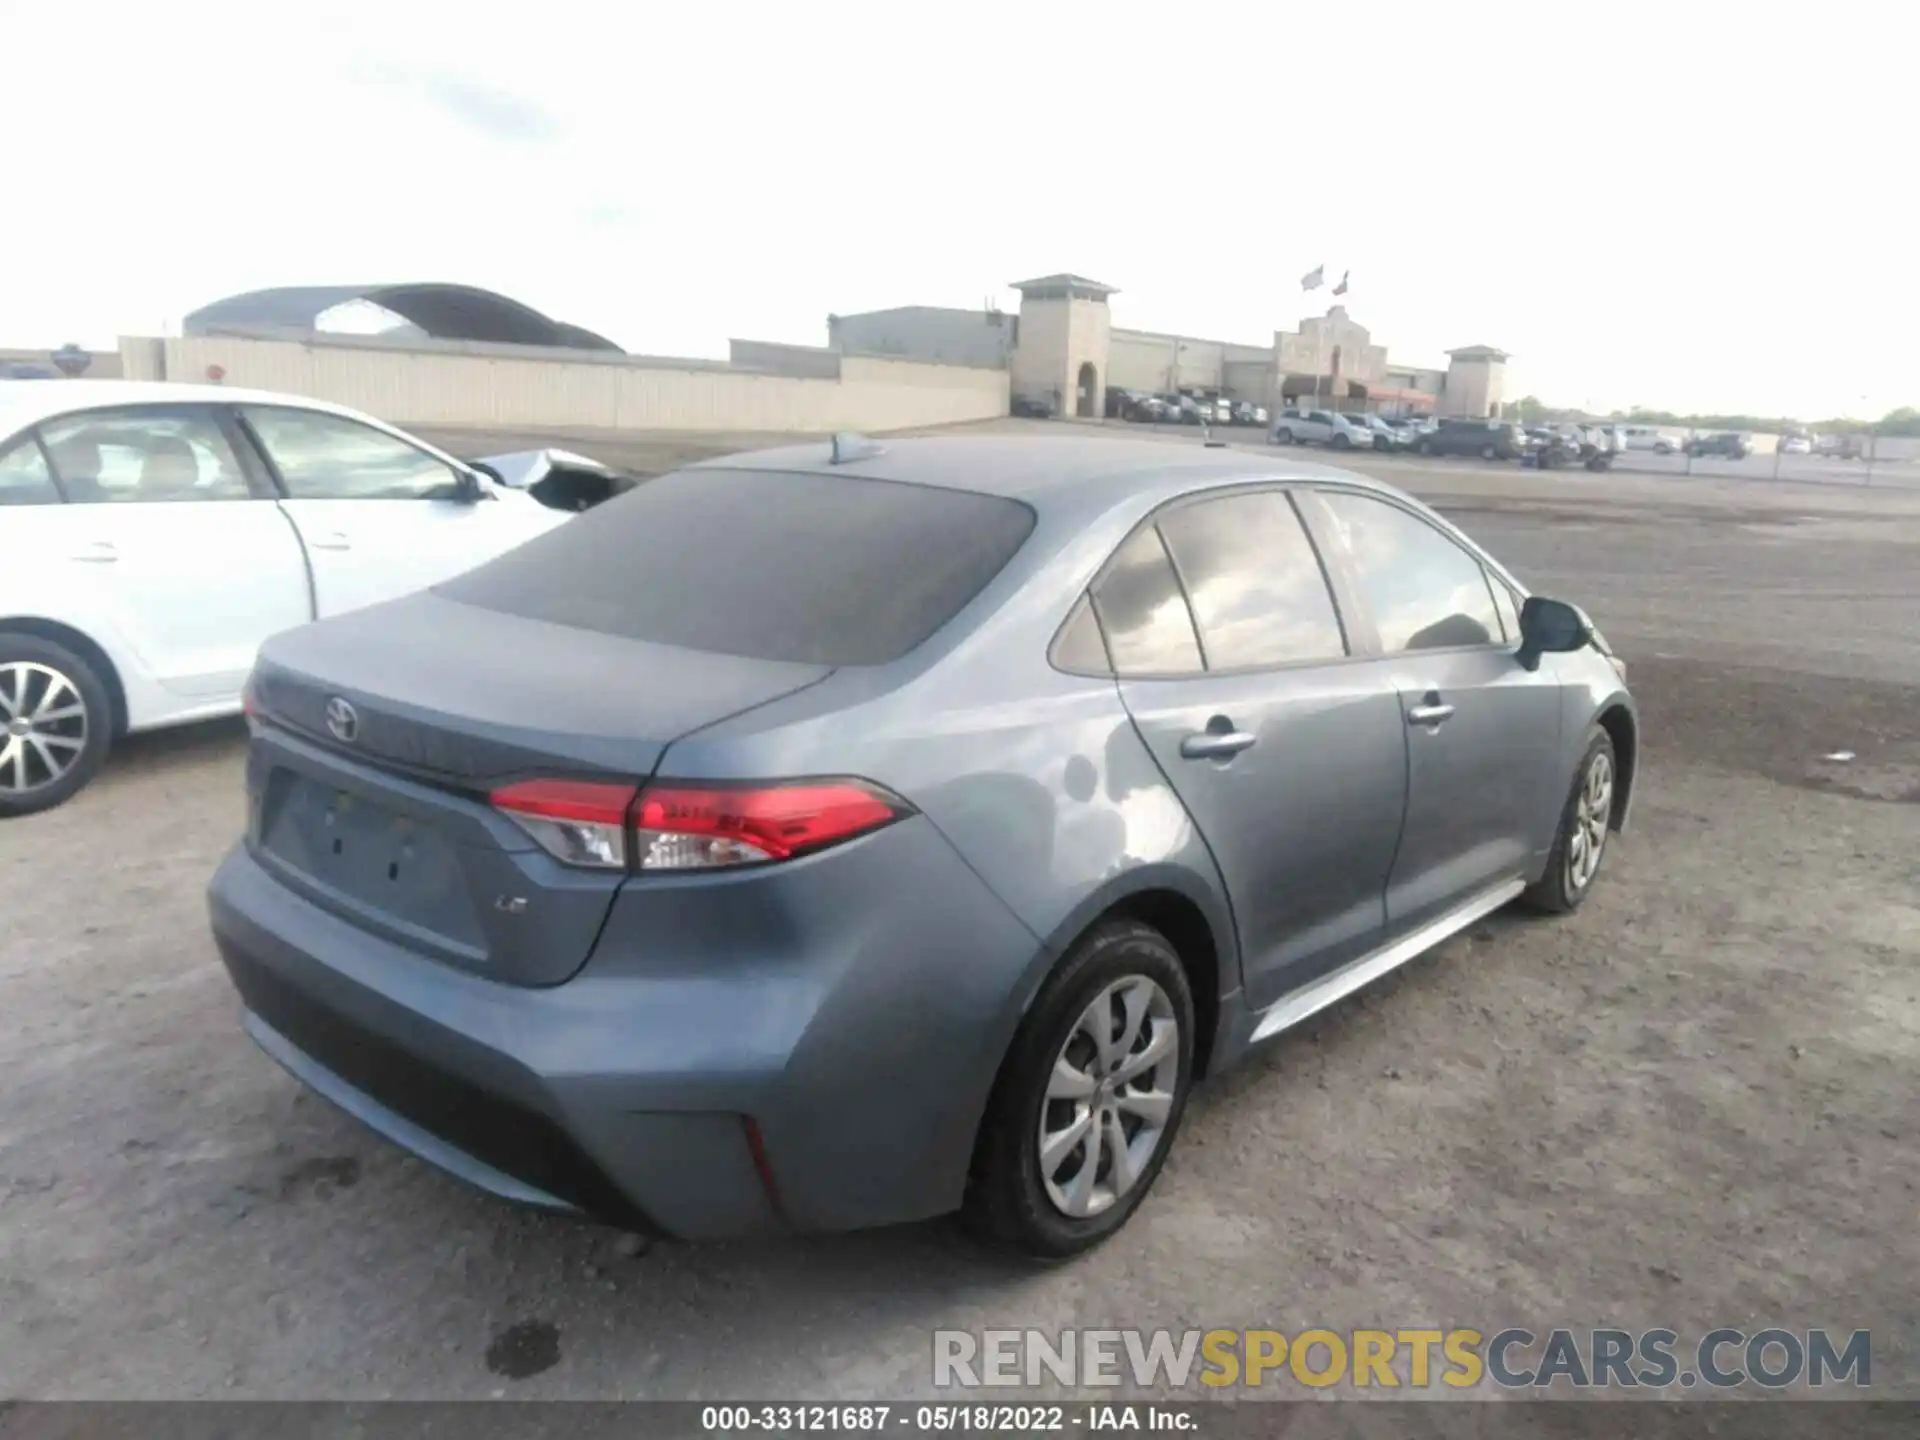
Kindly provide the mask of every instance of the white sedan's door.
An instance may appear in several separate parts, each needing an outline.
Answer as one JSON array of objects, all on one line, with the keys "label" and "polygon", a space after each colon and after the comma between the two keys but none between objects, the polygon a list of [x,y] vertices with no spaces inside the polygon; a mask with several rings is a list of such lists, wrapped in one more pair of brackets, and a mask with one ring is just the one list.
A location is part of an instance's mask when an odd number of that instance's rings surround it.
[{"label": "white sedan's door", "polygon": [[524,496],[482,482],[478,498],[464,498],[460,475],[447,462],[397,435],[343,415],[291,406],[249,406],[240,412],[285,489],[284,510],[292,518],[310,558],[319,615],[326,617],[422,589],[478,564],[567,519]]},{"label": "white sedan's door", "polygon": [[272,497],[252,485],[216,413],[208,407],[172,405],[85,411],[47,422],[39,428],[66,503],[34,509],[35,571],[49,578],[60,610],[113,633],[153,681],[182,698],[237,699],[262,640],[312,618],[307,572],[298,538]]}]

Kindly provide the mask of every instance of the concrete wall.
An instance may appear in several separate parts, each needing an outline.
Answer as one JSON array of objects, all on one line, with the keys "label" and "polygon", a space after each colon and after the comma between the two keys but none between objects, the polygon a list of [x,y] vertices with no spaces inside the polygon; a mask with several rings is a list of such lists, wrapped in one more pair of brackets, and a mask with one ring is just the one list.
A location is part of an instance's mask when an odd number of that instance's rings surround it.
[{"label": "concrete wall", "polygon": [[1187,389],[1217,389],[1223,386],[1225,343],[1200,338],[1114,328],[1110,334],[1109,385],[1158,393]]},{"label": "concrete wall", "polygon": [[1070,413],[1073,398],[1067,370],[1070,341],[1067,301],[1030,301],[1024,302],[1020,314],[1020,343],[1010,357],[1011,393],[1050,403]]},{"label": "concrete wall", "polygon": [[1259,360],[1237,360],[1229,358],[1225,364],[1222,388],[1235,399],[1272,408],[1277,400],[1278,392],[1274,369],[1270,358]]},{"label": "concrete wall", "polygon": [[215,336],[122,341],[122,356],[131,377],[205,382],[217,366],[224,384],[301,394],[359,408],[398,424],[541,429],[594,428],[677,431],[880,431],[991,418],[1008,413],[1007,372],[853,355],[839,357],[838,379],[745,371],[720,363],[470,345],[419,348],[322,337],[292,340]]},{"label": "concrete wall", "polygon": [[828,318],[829,347],[834,350],[911,359],[923,362],[982,367],[1004,366],[1013,347],[1016,327],[1014,317],[998,311],[973,311],[944,307],[909,306]]},{"label": "concrete wall", "polygon": [[729,363],[734,367],[776,374],[822,378],[837,378],[840,374],[840,356],[830,349],[773,342],[732,339],[729,343]]},{"label": "concrete wall", "polygon": [[[1105,301],[1068,300],[1068,370],[1069,412],[1098,417],[1104,413],[1104,396],[1110,364],[1111,333],[1109,308]],[[1091,393],[1082,400],[1077,388],[1082,365],[1090,363],[1095,368]]]}]

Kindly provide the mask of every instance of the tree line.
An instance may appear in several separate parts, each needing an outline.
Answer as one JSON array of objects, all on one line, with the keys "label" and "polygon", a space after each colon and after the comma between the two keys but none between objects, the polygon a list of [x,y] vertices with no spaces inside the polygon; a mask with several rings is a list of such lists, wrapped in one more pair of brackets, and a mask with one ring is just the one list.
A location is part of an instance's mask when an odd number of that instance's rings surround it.
[{"label": "tree line", "polygon": [[1743,414],[1686,414],[1650,409],[1615,410],[1603,417],[1590,417],[1577,408],[1552,407],[1530,394],[1508,405],[1509,416],[1524,423],[1552,423],[1602,418],[1620,423],[1696,430],[1786,433],[1809,431],[1820,433],[1873,433],[1884,436],[1920,437],[1920,409],[1905,406],[1889,412],[1877,422],[1851,417],[1835,417],[1807,423],[1787,417],[1771,417]]}]

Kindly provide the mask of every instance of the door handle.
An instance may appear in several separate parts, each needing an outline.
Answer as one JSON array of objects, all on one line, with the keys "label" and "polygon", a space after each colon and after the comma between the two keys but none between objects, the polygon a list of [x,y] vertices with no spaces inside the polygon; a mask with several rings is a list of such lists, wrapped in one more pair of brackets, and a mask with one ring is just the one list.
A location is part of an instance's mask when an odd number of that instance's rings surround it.
[{"label": "door handle", "polygon": [[1437,728],[1455,713],[1455,707],[1439,701],[1436,695],[1411,708],[1406,712],[1409,724],[1417,726],[1429,726]]},{"label": "door handle", "polygon": [[352,549],[350,539],[344,532],[331,532],[308,541],[310,548],[333,551],[344,551]]},{"label": "door handle", "polygon": [[1257,738],[1254,734],[1230,729],[1210,730],[1186,736],[1181,742],[1180,755],[1188,759],[1229,759],[1254,745]]},{"label": "door handle", "polygon": [[70,553],[69,559],[90,563],[113,563],[119,559],[117,549],[113,543],[105,541],[92,541],[84,543],[82,547]]}]

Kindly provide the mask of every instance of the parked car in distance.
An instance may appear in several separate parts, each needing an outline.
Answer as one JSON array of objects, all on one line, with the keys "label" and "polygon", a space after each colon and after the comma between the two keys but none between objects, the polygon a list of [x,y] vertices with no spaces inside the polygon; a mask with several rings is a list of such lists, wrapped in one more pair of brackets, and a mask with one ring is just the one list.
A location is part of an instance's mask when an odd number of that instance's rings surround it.
[{"label": "parked car in distance", "polygon": [[1514,459],[1525,453],[1527,446],[1526,437],[1520,426],[1511,422],[1472,418],[1446,418],[1419,439],[1415,448],[1423,455],[1476,455],[1486,459]]},{"label": "parked car in distance", "polygon": [[1381,451],[1395,451],[1410,448],[1412,441],[1409,436],[1380,416],[1367,412],[1344,413],[1345,419],[1368,432],[1374,449]]},{"label": "parked car in distance", "polygon": [[1623,432],[1626,449],[1651,451],[1657,453],[1671,453],[1675,446],[1671,440],[1656,429],[1643,425],[1628,424],[1617,427]]},{"label": "parked car in distance", "polygon": [[0,385],[0,709],[0,818],[62,804],[90,781],[120,735],[237,713],[245,676],[268,635],[433,585],[567,521],[568,515],[372,417],[306,398],[216,386],[99,380]]},{"label": "parked car in distance", "polygon": [[1373,432],[1336,411],[1290,407],[1281,411],[1274,423],[1270,438],[1275,444],[1321,444],[1340,450],[1373,448]]},{"label": "parked car in distance", "polygon": [[1267,407],[1244,401],[1238,401],[1233,404],[1233,423],[1237,425],[1264,427],[1267,422],[1268,414]]},{"label": "parked car in distance", "polygon": [[1817,453],[1830,458],[1856,459],[1865,457],[1868,448],[1865,438],[1858,434],[1821,436],[1816,444]]},{"label": "parked car in distance", "polygon": [[1167,418],[1168,408],[1159,397],[1140,391],[1122,388],[1109,388],[1106,393],[1106,413],[1109,418],[1119,418],[1138,423],[1146,423]]},{"label": "parked car in distance", "polygon": [[1695,436],[1686,442],[1684,448],[1688,455],[1698,457],[1714,457],[1744,459],[1751,453],[1750,443],[1745,435],[1735,432],[1722,432],[1703,436]]},{"label": "parked car in distance", "polygon": [[1053,418],[1056,412],[1054,403],[1050,398],[1027,394],[1014,394],[1010,401],[1010,412],[1013,416],[1026,418],[1047,419]]},{"label": "parked car in distance", "polygon": [[1783,438],[1778,445],[1779,453],[1783,455],[1810,455],[1813,450],[1813,443],[1810,437],[1805,435],[1790,435]]},{"label": "parked car in distance", "polygon": [[1232,402],[1223,396],[1209,392],[1187,392],[1182,398],[1191,405],[1195,423],[1210,425],[1232,423],[1233,413]]},{"label": "parked car in distance", "polygon": [[548,448],[483,457],[469,462],[473,468],[501,484],[525,492],[548,508],[577,513],[627,492],[642,481],[594,459],[562,449]]},{"label": "parked car in distance", "polygon": [[1563,913],[1586,901],[1634,791],[1639,725],[1622,666],[1578,608],[1534,595],[1458,529],[1391,486],[1246,452],[1134,440],[1001,435],[798,446],[711,461],[662,477],[436,589],[274,637],[251,678],[247,829],[209,885],[210,923],[254,1041],[305,1084],[419,1157],[502,1197],[684,1237],[843,1230],[960,1212],[985,1237],[1034,1256],[1069,1256],[1112,1236],[1149,1194],[1196,1083],[1512,900]]}]

